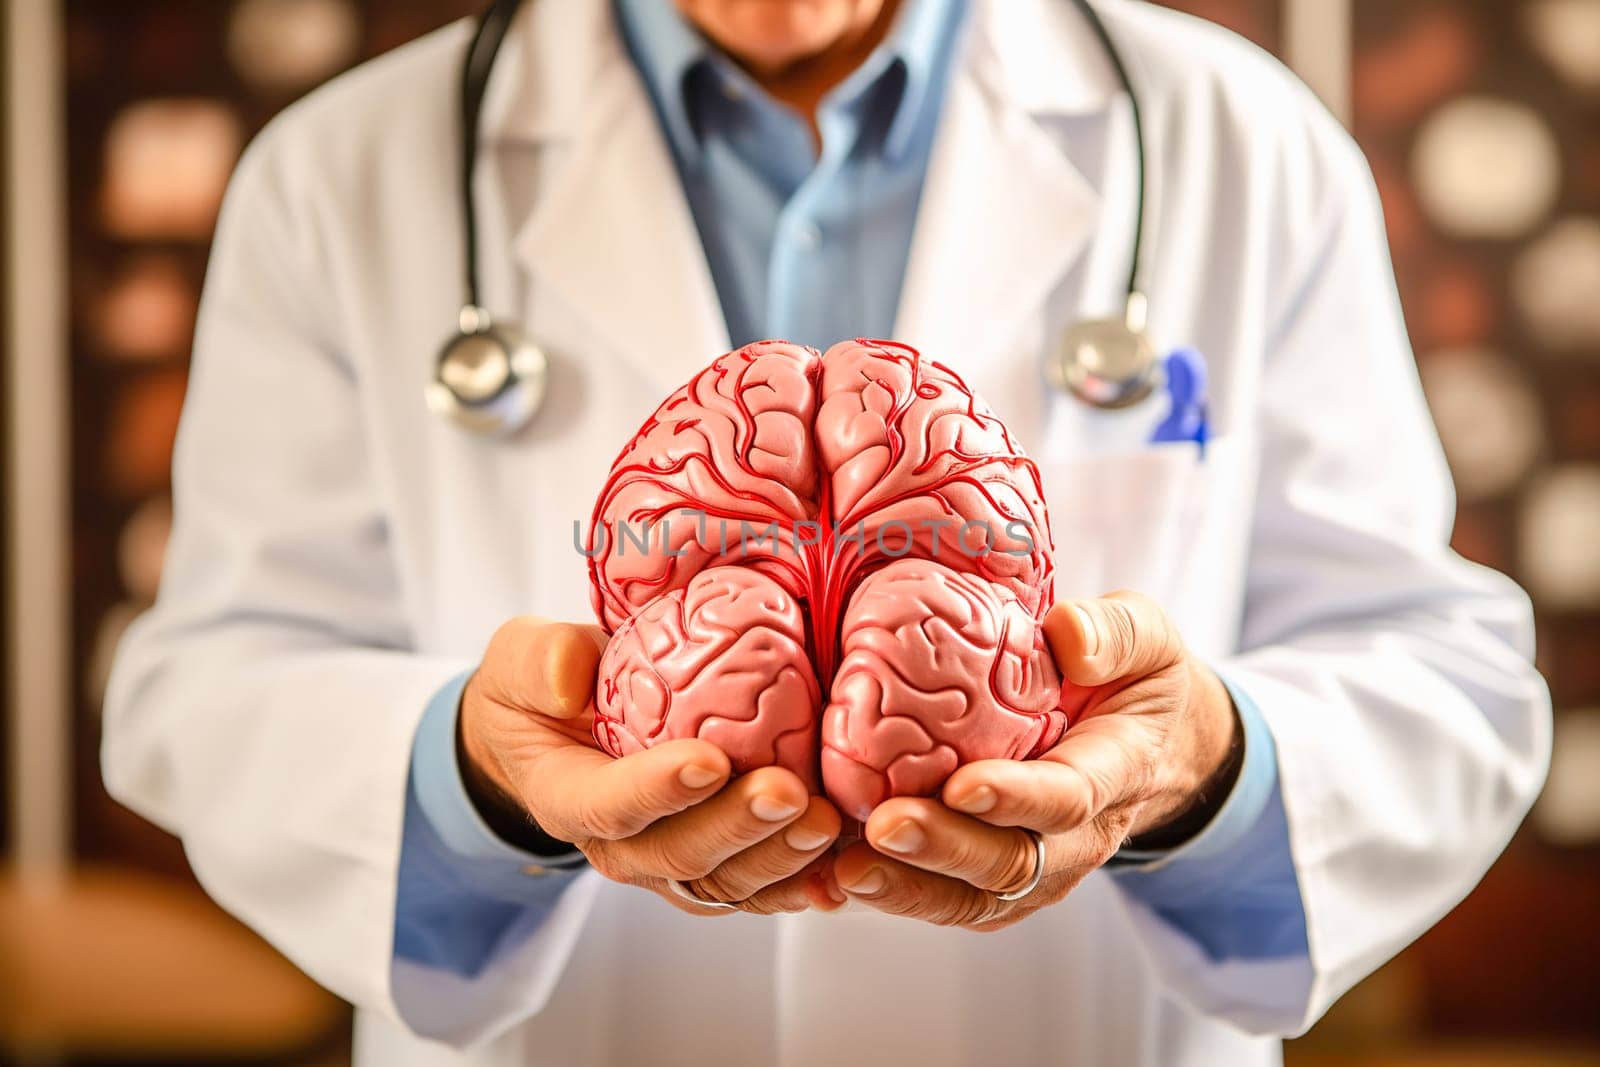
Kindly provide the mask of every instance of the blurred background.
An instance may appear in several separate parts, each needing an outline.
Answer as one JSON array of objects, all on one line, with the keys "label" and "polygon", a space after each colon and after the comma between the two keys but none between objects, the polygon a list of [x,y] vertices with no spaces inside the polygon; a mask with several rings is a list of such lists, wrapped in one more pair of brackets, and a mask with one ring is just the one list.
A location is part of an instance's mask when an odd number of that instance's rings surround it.
[{"label": "blurred background", "polygon": [[[179,843],[110,801],[98,779],[99,707],[111,652],[125,625],[154,597],[170,518],[168,471],[196,304],[217,205],[240,148],[273,113],[339,71],[477,8],[464,0],[9,0],[0,30],[0,80],[5,84],[0,332],[8,351],[0,429],[6,443],[5,693],[0,802],[0,1062],[334,1064],[348,1062],[349,1011],[209,902],[188,873]],[[1368,154],[1383,195],[1393,256],[1418,365],[1458,483],[1457,550],[1513,575],[1534,594],[1541,660],[1558,708],[1551,783],[1511,848],[1463,905],[1355,992],[1287,1053],[1290,1065],[1600,1064],[1600,0],[1188,0],[1173,5],[1229,26],[1286,59],[1348,124]]]}]

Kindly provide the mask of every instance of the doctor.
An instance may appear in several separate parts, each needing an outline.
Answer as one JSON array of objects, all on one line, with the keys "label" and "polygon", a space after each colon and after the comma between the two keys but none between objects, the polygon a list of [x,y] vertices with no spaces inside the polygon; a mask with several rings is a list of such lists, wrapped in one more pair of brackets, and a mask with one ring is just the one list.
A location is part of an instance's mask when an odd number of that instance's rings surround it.
[{"label": "doctor", "polygon": [[[1269,59],[1215,27],[1127,0],[1096,2],[1142,106],[1149,198],[1141,213],[1135,111],[1091,19],[1065,0],[539,0],[521,5],[488,76],[471,170],[478,305],[523,325],[547,357],[544,403],[523,431],[497,440],[434,416],[423,396],[463,297],[460,81],[472,26],[452,26],[354,71],[284,113],[245,153],[218,226],[175,468],[177,520],[160,601],[123,644],[108,702],[104,776],[114,795],[179,835],[206,889],[358,1009],[357,1058],[366,1065],[897,1063],[1269,1064],[1343,992],[1424,930],[1468,891],[1507,841],[1541,784],[1549,745],[1548,695],[1533,666],[1530,608],[1513,584],[1450,553],[1451,492],[1407,350],[1373,185],[1357,149],[1303,87]],[[731,344],[776,335],[820,346],[856,334],[894,336],[953,366],[1004,416],[1041,466],[1057,537],[1058,595],[1047,633],[1065,674],[1094,693],[1098,712],[1043,761],[965,767],[938,797],[883,804],[859,841],[833,857],[839,815],[776,768],[729,781],[725,757],[695,740],[611,762],[592,749],[585,726],[600,646],[572,536],[619,446],[666,393]],[[1191,345],[1209,361],[1209,443],[1162,439],[1166,394],[1103,410],[1046,384],[1064,330],[1078,320],[1123,314],[1133,247],[1158,351]]]}]

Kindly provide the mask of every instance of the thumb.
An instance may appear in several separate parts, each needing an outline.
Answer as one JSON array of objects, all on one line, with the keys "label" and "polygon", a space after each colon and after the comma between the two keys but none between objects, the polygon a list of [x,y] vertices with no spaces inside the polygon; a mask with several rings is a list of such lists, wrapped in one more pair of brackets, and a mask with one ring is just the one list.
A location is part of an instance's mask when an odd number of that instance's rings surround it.
[{"label": "thumb", "polygon": [[506,706],[564,719],[580,716],[593,697],[597,669],[607,638],[598,626],[549,621],[532,615],[517,617],[502,625],[491,639],[478,673],[484,696]]},{"label": "thumb", "polygon": [[1059,669],[1066,680],[1079,687],[1095,687],[1126,678],[1143,677],[1179,662],[1183,654],[1182,641],[1161,607],[1141,594],[1119,590],[1100,598],[1057,602],[1047,614],[1042,625]]}]

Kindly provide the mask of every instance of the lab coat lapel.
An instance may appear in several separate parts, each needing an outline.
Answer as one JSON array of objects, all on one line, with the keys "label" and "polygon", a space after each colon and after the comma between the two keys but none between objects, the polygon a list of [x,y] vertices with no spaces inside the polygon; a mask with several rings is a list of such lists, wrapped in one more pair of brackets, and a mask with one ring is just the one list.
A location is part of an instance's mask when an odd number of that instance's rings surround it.
[{"label": "lab coat lapel", "polygon": [[1015,341],[1016,330],[1040,306],[1083,251],[1095,225],[1100,200],[1090,184],[1039,120],[1039,115],[1081,112],[1101,107],[1109,96],[1102,71],[1083,58],[1081,26],[1062,25],[1057,12],[1043,11],[1025,0],[986,3],[977,10],[967,50],[950,86],[923,193],[896,325],[896,337],[956,366],[973,366]]},{"label": "lab coat lapel", "polygon": [[[729,347],[725,323],[688,203],[647,93],[619,41],[606,4],[584,4],[607,22],[598,32],[537,37],[555,48],[589,47],[597,51],[587,72],[590,91],[565,103],[579,110],[557,150],[572,153],[555,171],[514,240],[515,253],[533,285],[567,304],[587,322],[607,353],[614,352],[665,389],[673,389]],[[579,358],[595,358],[597,353],[578,353]]]},{"label": "lab coat lapel", "polygon": [[[1101,109],[1112,94],[1110,74],[1074,12],[1042,0],[993,0],[975,7],[971,41],[950,85],[924,188],[894,335],[954,364],[970,364],[995,356],[1054,289],[1088,243],[1100,203],[1095,191],[1039,118]],[[571,157],[556,171],[513,240],[515,255],[532,282],[582,315],[602,344],[667,389],[680,383],[729,346],[726,327],[692,215],[648,95],[623,48],[607,4],[591,2],[538,6],[540,26],[524,38],[534,54],[518,81],[502,87],[504,119],[495,121],[513,138],[546,139]]]}]

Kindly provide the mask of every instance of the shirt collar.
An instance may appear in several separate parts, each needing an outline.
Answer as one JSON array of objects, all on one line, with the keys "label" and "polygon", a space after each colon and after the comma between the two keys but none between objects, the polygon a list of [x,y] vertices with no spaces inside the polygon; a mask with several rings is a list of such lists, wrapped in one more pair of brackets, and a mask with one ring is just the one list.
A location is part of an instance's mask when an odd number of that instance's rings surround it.
[{"label": "shirt collar", "polygon": [[672,0],[615,0],[617,23],[627,50],[644,79],[660,112],[674,149],[681,157],[690,152],[698,153],[698,136],[686,108],[690,74],[709,61],[714,49],[678,12]]},{"label": "shirt collar", "polygon": [[[904,87],[884,139],[884,152],[892,161],[903,155],[925,109],[941,95],[934,91],[948,74],[952,53],[951,44],[964,19],[968,5],[964,0],[904,0],[890,33],[870,57],[823,100],[823,105],[860,94],[896,62],[905,70]],[[680,15],[671,0],[614,0],[619,28],[628,49],[656,101],[675,151],[685,160],[699,157],[700,136],[689,108],[691,79],[703,70],[727,64],[716,48]],[[749,83],[739,70],[721,71],[717,76]]]},{"label": "shirt collar", "polygon": [[906,84],[885,140],[885,151],[891,160],[902,157],[925,110],[943,98],[938,90],[949,75],[954,51],[954,41],[965,19],[969,5],[963,0],[905,0],[889,36],[879,50],[895,55],[905,66]]}]

